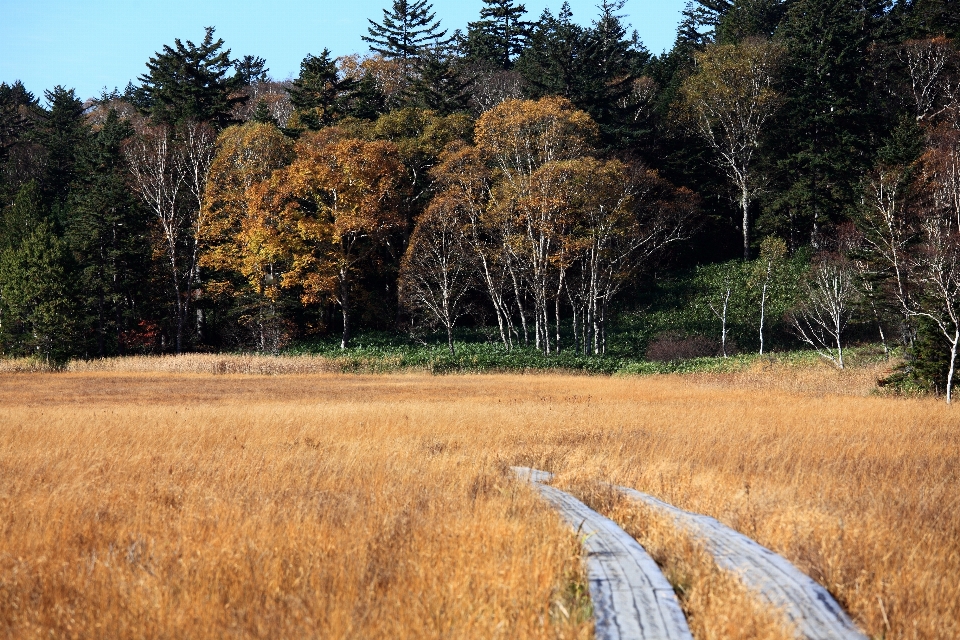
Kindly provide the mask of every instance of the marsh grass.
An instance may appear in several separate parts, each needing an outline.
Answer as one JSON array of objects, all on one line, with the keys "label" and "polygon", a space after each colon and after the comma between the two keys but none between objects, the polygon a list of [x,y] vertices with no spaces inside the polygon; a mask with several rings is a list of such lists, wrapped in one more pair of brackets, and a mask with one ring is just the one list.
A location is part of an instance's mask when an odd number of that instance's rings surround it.
[{"label": "marsh grass", "polygon": [[[574,536],[532,492],[504,472],[510,464],[556,471],[558,483],[604,481],[634,487],[688,510],[711,515],[783,555],[830,590],[871,638],[960,638],[960,417],[937,399],[872,396],[867,369],[838,372],[816,366],[776,365],[755,370],[675,376],[453,375],[232,374],[104,371],[0,375],[0,632],[7,637],[584,637],[590,633]],[[634,535],[661,535],[662,558],[697,555],[641,513]],[[712,576],[692,559],[677,575]]]}]

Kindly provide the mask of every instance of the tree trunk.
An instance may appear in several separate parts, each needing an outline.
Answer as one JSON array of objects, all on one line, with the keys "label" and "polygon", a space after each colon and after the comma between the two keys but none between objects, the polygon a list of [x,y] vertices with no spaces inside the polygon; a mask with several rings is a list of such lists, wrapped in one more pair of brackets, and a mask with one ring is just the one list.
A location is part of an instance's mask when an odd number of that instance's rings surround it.
[{"label": "tree trunk", "polygon": [[341,294],[340,298],[343,321],[343,330],[341,344],[341,350],[346,349],[351,337],[350,330],[350,311],[349,286],[346,273],[341,269],[340,276]]},{"label": "tree trunk", "polygon": [[750,257],[749,236],[749,195],[747,190],[744,186],[741,191],[741,205],[743,218],[742,223],[743,227],[743,241],[744,261],[749,261]]},{"label": "tree trunk", "polygon": [[960,340],[960,330],[955,330],[955,335],[951,345],[951,354],[950,365],[947,379],[946,396],[946,400],[947,404],[951,404],[952,400],[952,382],[955,371],[955,362],[957,353],[958,343]]},{"label": "tree trunk", "polygon": [[455,356],[455,351],[452,332],[452,325],[448,323],[446,327],[448,340],[448,346],[451,356]]},{"label": "tree trunk", "polygon": [[767,288],[769,277],[769,270],[768,268],[767,278],[764,282],[762,289],[761,304],[760,327],[759,331],[760,347],[759,352],[761,356],[764,352],[764,332],[765,310],[765,303]]}]

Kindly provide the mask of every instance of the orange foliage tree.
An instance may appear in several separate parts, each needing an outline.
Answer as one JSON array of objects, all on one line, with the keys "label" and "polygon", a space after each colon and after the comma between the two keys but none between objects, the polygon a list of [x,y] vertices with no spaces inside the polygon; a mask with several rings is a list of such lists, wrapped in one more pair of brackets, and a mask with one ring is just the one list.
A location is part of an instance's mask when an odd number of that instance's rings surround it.
[{"label": "orange foliage tree", "polygon": [[281,286],[298,289],[305,305],[333,301],[341,308],[343,321],[341,347],[346,348],[351,336],[352,289],[360,263],[372,256],[376,248],[406,226],[401,206],[408,186],[396,145],[386,141],[367,141],[345,137],[343,132],[331,128],[304,137],[296,144],[294,161],[254,189],[251,206],[263,215],[276,218],[290,261],[290,269],[281,277]]}]

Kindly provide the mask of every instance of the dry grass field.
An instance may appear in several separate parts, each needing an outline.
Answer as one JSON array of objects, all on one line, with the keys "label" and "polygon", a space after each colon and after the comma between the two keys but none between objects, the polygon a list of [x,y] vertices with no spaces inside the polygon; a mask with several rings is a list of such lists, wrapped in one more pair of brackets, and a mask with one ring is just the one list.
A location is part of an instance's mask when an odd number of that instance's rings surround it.
[{"label": "dry grass field", "polygon": [[[278,375],[214,374],[246,368],[200,360],[164,371],[101,363],[94,371],[0,374],[0,637],[464,637],[590,637],[591,630],[576,539],[529,489],[512,480],[506,466],[522,464],[558,472],[558,484],[577,488],[601,479],[635,487],[689,510],[708,513],[785,555],[830,589],[870,636],[889,638],[960,638],[960,411],[935,400],[869,396],[877,371],[759,366],[743,373],[673,377],[348,375],[313,373]],[[740,623],[723,605],[725,584],[684,537],[612,500],[600,506],[641,535],[689,593],[687,611],[717,621],[698,628],[699,639],[744,636]],[[757,636],[783,635],[766,611],[752,613]]]}]

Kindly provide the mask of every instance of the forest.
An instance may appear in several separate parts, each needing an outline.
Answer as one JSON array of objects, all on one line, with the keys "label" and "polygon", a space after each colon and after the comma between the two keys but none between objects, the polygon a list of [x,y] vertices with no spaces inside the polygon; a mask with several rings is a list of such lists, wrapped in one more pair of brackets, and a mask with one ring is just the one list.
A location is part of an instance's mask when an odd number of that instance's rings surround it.
[{"label": "forest", "polygon": [[662,360],[808,347],[842,369],[847,345],[871,343],[906,356],[894,382],[951,395],[960,329],[960,7],[955,0],[695,0],[687,4],[671,50],[652,56],[630,27],[625,0],[603,0],[587,23],[567,7],[535,16],[515,0],[488,0],[466,31],[449,31],[428,0],[395,0],[368,24],[368,51],[336,58],[319,42],[290,81],[273,78],[263,57],[234,54],[209,26],[198,40],[176,39],[146,61],[144,73],[124,87],[85,101],[64,84],[35,97],[17,80],[0,85],[0,354],[55,362],[123,355],[223,351],[281,352],[299,344],[332,344],[344,350],[369,333],[455,350],[478,340],[501,351],[602,358],[612,354]]}]

